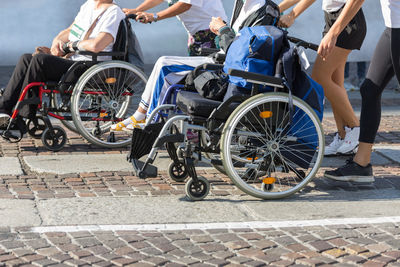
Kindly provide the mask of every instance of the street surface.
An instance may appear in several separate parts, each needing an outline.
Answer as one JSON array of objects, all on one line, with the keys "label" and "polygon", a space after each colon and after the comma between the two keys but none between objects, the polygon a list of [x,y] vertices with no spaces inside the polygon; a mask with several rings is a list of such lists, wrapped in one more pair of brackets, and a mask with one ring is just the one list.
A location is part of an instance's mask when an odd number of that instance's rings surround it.
[{"label": "street surface", "polygon": [[[191,202],[185,196],[183,183],[173,182],[167,175],[168,158],[164,152],[156,164],[161,170],[157,178],[142,180],[134,176],[132,168],[126,160],[127,149],[105,149],[93,146],[78,135],[68,131],[68,143],[62,151],[56,153],[47,151],[38,140],[27,137],[17,144],[12,144],[0,139],[0,266],[226,266],[400,266],[400,93],[389,89],[383,96],[383,116],[373,155],[374,173],[377,181],[370,185],[331,182],[323,178],[323,171],[342,165],[348,157],[326,158],[315,179],[300,192],[289,198],[275,201],[263,201],[247,196],[237,189],[227,177],[205,165],[197,172],[208,179],[212,186],[209,196],[201,202]],[[336,127],[328,106],[323,123],[327,144],[331,142]],[[360,108],[359,92],[350,92],[350,99],[357,112]]]}]

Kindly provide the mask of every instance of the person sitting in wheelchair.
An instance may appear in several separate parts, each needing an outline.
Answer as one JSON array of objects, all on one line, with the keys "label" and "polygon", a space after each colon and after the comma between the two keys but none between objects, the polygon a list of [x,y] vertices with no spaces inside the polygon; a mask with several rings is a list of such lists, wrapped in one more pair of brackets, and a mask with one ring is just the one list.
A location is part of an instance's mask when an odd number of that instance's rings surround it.
[{"label": "person sitting in wheelchair", "polygon": [[[72,53],[78,50],[97,53],[102,51],[107,52],[112,51],[120,23],[126,16],[119,7],[113,3],[113,0],[88,0],[81,6],[80,10],[71,26],[66,29],[61,31],[53,40],[51,48],[41,47],[33,54],[26,54],[22,55],[0,99],[0,126],[7,124],[13,109],[17,102],[21,92],[28,84],[35,82],[58,81],[76,61],[90,61],[91,57]],[[35,116],[37,105],[24,105],[18,113],[24,117]],[[30,93],[29,97],[37,95],[37,88],[34,88]],[[98,57],[99,61],[111,60],[111,57]]]},{"label": "person sitting in wheelchair", "polygon": [[[111,129],[115,131],[121,131],[127,129],[132,130],[133,128],[143,126],[145,122],[146,114],[150,114],[160,103],[161,97],[168,87],[179,82],[186,75],[196,67],[205,63],[214,63],[213,57],[191,57],[163,56],[158,59],[155,65],[144,90],[141,101],[137,110],[132,116],[119,123],[112,125]],[[234,5],[233,16],[230,23],[231,27],[228,27],[221,17],[211,19],[210,28],[215,34],[219,35],[219,47],[226,53],[233,41],[237,32],[246,27],[261,25],[270,25],[279,20],[279,9],[273,1],[269,0],[237,0]]]}]

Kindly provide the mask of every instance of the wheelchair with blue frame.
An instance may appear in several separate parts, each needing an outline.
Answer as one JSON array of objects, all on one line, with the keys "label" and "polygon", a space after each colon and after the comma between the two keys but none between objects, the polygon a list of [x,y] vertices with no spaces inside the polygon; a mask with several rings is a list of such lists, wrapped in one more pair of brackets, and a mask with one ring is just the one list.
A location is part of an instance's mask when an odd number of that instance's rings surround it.
[{"label": "wheelchair with blue frame", "polygon": [[[215,168],[228,176],[239,189],[252,196],[263,199],[277,199],[289,196],[305,187],[317,173],[323,158],[324,144],[324,136],[320,118],[311,106],[302,99],[293,95],[289,89],[282,68],[282,62],[277,62],[275,76],[270,76],[233,69],[229,70],[228,75],[240,77],[252,83],[251,93],[247,95],[234,95],[222,102],[205,98],[196,92],[186,91],[180,86],[174,88],[176,103],[158,106],[150,115],[144,128],[133,130],[131,150],[128,159],[132,162],[136,175],[141,178],[157,177],[157,167],[152,165],[160,149],[166,148],[172,161],[168,170],[171,179],[178,182],[186,181],[185,190],[187,196],[192,200],[202,200],[209,194],[210,184],[208,180],[196,174],[195,165],[200,161],[212,164]],[[294,38],[287,38],[296,45],[316,50],[319,46]],[[214,70],[221,69],[224,65],[212,64],[205,64],[195,69]],[[195,132],[200,136],[196,142],[187,137],[188,131]],[[271,89],[267,92],[260,92],[266,86]],[[142,162],[141,158],[146,155],[146,159]]]},{"label": "wheelchair with blue frame", "polygon": [[[132,15],[121,21],[115,43],[112,52],[104,52],[94,53],[86,51],[77,51],[76,53],[91,57],[93,61],[78,61],[74,63],[59,81],[37,82],[29,84],[22,92],[6,129],[1,133],[2,137],[12,142],[19,142],[26,132],[34,138],[41,139],[44,146],[51,151],[60,151],[66,143],[67,137],[65,130],[57,125],[53,125],[50,117],[59,119],[66,128],[81,135],[92,144],[107,148],[125,147],[130,143],[130,134],[123,132],[119,133],[110,131],[111,125],[123,120],[137,108],[142,94],[148,79],[141,69],[129,63],[129,37],[131,26],[129,19],[134,19],[135,15]],[[36,116],[25,121],[17,114],[23,105],[38,105],[38,112]],[[26,94],[35,87],[39,89],[38,97],[25,99]],[[103,56],[111,56],[113,60],[100,62],[96,59]],[[78,72],[80,76],[76,77]]]}]

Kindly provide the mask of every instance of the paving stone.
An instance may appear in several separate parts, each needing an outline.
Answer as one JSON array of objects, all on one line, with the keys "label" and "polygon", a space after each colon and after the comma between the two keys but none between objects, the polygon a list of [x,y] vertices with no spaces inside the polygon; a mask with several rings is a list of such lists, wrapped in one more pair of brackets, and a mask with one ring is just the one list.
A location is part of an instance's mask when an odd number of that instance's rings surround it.
[{"label": "paving stone", "polygon": [[311,242],[308,244],[316,249],[316,251],[320,252],[334,248],[332,245],[325,241],[314,241],[316,242]]}]

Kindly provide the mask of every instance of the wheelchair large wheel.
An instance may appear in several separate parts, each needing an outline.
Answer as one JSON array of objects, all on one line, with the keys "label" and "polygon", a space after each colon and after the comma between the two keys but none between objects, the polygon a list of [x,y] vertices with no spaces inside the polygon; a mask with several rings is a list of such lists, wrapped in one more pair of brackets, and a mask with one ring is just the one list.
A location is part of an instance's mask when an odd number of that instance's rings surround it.
[{"label": "wheelchair large wheel", "polygon": [[265,199],[276,199],[286,197],[302,189],[315,175],[319,168],[323,158],[324,144],[324,137],[321,122],[309,105],[297,97],[293,97],[292,107],[289,103],[289,96],[284,93],[267,93],[254,96],[242,103],[229,117],[225,125],[221,138],[221,155],[224,168],[231,180],[244,192],[255,197]]},{"label": "wheelchair large wheel", "polygon": [[128,63],[120,61],[108,61],[93,66],[86,71],[80,78],[74,88],[71,100],[71,113],[74,124],[79,133],[91,143],[100,146],[108,148],[123,147],[128,145],[131,142],[130,133],[122,131],[120,132],[110,132],[111,125],[119,122],[132,115],[138,106],[147,81],[145,74],[134,66]]},{"label": "wheelchair large wheel", "polygon": [[[56,108],[59,108],[64,105],[63,100],[61,94],[54,94],[52,101],[52,106]],[[61,123],[68,129],[74,132],[78,133],[78,131],[75,126],[75,125],[72,120],[60,120]],[[57,115],[62,116],[71,116],[69,112],[55,112]],[[71,106],[70,99],[67,104],[70,109]]]},{"label": "wheelchair large wheel", "polygon": [[[211,160],[220,161],[221,159],[220,154],[206,152],[204,153],[207,158]],[[203,145],[208,143],[210,138],[207,132],[202,132],[201,135],[202,143]],[[212,166],[221,173],[225,175],[226,175],[225,169],[224,169],[223,165],[222,165],[211,163]]]}]

